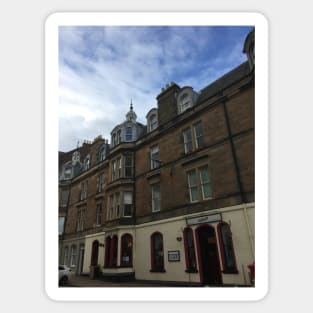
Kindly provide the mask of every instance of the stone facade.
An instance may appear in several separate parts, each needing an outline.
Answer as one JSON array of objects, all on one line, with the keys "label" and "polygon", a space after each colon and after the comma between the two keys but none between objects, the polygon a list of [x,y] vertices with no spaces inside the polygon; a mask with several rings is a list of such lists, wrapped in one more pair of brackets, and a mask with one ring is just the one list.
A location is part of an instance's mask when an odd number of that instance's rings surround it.
[{"label": "stone facade", "polygon": [[[147,110],[148,127],[136,122],[136,116],[132,104],[124,122],[116,127],[111,133],[114,144],[110,146],[107,141],[99,137],[90,143],[67,153],[60,153],[60,173],[64,171],[64,164],[68,164],[76,150],[80,153],[81,171],[69,179],[60,174],[59,194],[68,189],[68,201],[60,201],[59,218],[65,218],[65,226],[60,241],[60,262],[70,264],[78,274],[98,275],[104,279],[133,279],[159,281],[169,284],[204,285],[251,285],[247,266],[254,261],[254,89],[254,62],[248,43],[254,44],[250,34],[249,40],[245,42],[245,50],[250,51],[247,61],[205,88],[198,93],[188,86],[182,88],[174,83],[167,85],[157,97],[158,109]],[[99,157],[100,147],[105,147],[105,154]],[[87,167],[83,159],[90,156],[90,162]]]}]

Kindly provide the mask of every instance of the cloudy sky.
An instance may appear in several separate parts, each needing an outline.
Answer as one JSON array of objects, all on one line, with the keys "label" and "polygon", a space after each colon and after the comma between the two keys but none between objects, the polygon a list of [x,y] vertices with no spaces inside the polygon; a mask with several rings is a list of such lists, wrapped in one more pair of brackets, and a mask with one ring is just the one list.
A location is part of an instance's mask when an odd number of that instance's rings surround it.
[{"label": "cloudy sky", "polygon": [[129,109],[131,98],[139,122],[146,124],[145,116],[152,107],[157,107],[156,97],[167,83],[175,82],[182,87],[186,85],[192,86],[198,92],[225,73],[245,61],[246,57],[242,52],[243,42],[251,27],[189,27],[185,26],[171,27],[144,26],[134,27],[125,26],[119,27],[77,27],[61,26],[59,31],[59,151],[68,151],[74,149],[79,141],[80,145],[85,140],[92,140],[99,135],[110,140],[110,133],[113,128],[125,120],[125,116]]}]

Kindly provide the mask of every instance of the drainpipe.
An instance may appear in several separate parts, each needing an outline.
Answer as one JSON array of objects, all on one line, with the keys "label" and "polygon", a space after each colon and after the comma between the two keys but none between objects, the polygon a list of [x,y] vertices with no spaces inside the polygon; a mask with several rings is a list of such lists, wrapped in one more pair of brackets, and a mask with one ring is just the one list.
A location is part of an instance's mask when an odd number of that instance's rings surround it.
[{"label": "drainpipe", "polygon": [[238,187],[241,198],[241,200],[244,204],[246,202],[245,195],[243,189],[243,187],[240,175],[240,171],[238,163],[237,156],[233,140],[230,124],[229,118],[226,106],[226,99],[224,99],[222,103],[227,130],[229,140],[235,169]]}]

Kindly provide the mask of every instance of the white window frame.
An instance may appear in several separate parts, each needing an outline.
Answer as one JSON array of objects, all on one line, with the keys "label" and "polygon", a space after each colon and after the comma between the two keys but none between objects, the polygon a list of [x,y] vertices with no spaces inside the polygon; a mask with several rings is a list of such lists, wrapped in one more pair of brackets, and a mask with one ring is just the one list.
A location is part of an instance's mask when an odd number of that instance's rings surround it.
[{"label": "white window frame", "polygon": [[158,115],[154,114],[150,116],[149,121],[149,131],[152,131],[158,127],[158,121],[157,116]]},{"label": "white window frame", "polygon": [[105,180],[104,173],[103,173],[99,175],[98,178],[98,192],[102,192],[104,189],[105,184]]},{"label": "white window frame", "polygon": [[179,107],[180,113],[182,113],[191,107],[191,102],[190,95],[188,93],[184,93],[179,99]]},{"label": "white window frame", "polygon": [[[159,147],[160,146],[156,145],[150,148],[150,169],[155,169],[160,167],[159,155],[160,152]],[[157,155],[157,159],[155,159],[154,155]]]},{"label": "white window frame", "polygon": [[[133,175],[133,156],[131,155],[124,155],[124,177],[132,177]],[[126,166],[126,159],[129,158],[130,158],[131,162],[131,166]],[[131,170],[131,174],[130,176],[126,175],[126,168],[130,168]]]},{"label": "white window frame", "polygon": [[[200,201],[199,200],[199,187],[197,181],[197,170],[195,169],[193,169],[187,172],[188,181],[188,185],[190,200],[191,203],[196,202]],[[191,186],[190,175],[193,171],[195,174],[195,178],[196,182],[195,185]],[[197,199],[195,200],[192,199],[192,194],[191,190],[192,188],[196,188],[197,192]]]},{"label": "white window frame", "polygon": [[[189,126],[188,128],[184,129],[182,133],[183,133],[183,137],[184,147],[185,154],[189,153],[193,151],[193,147],[192,132]],[[190,135],[190,140],[188,141],[187,135],[187,131]],[[191,148],[189,151],[187,148],[189,145],[189,143]]]},{"label": "white window frame", "polygon": [[98,203],[96,207],[96,225],[98,226],[102,224],[102,203]]},{"label": "white window frame", "polygon": [[[202,140],[204,139],[203,128],[202,122],[200,121],[196,123],[193,126],[194,131],[195,143],[197,149],[201,147],[203,147],[203,145],[201,146],[199,146],[199,138],[202,138]],[[198,136],[198,134],[196,132],[196,126],[198,125],[202,126],[201,127],[202,132],[200,136]]]},{"label": "white window frame", "polygon": [[[161,209],[161,196],[160,187],[160,183],[155,184],[151,185],[151,192],[152,208],[152,212],[159,212]],[[156,186],[158,189],[158,197],[156,197],[156,193],[155,190]],[[158,203],[158,208],[156,208],[156,200]]]},{"label": "white window frame", "polygon": [[[201,189],[202,193],[202,199],[204,200],[211,199],[213,195],[211,194],[207,197],[204,196],[204,190],[203,185],[208,184],[210,185],[211,192],[212,193],[212,188],[211,182],[209,169],[207,165],[205,166],[203,166],[198,169],[199,174],[200,178]],[[201,169],[206,169],[208,174],[209,180],[207,182],[203,182],[201,173]]]}]

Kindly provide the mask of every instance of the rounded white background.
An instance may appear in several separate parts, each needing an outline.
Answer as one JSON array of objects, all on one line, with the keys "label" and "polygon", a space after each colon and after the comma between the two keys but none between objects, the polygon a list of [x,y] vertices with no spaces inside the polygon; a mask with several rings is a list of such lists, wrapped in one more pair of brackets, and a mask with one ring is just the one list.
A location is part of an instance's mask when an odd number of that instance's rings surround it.
[{"label": "rounded white background", "polygon": [[[293,310],[302,307],[311,307],[310,299],[311,257],[309,239],[313,236],[309,233],[312,214],[311,194],[312,154],[311,142],[312,124],[311,119],[312,113],[310,91],[312,60],[313,53],[309,31],[312,23],[310,2],[304,1],[291,2],[222,0],[206,3],[200,0],[145,1],[117,0],[98,1],[94,0],[63,1],[59,0],[35,0],[21,1],[13,0],[1,3],[0,17],[1,47],[0,61],[1,77],[1,112],[0,116],[1,138],[1,222],[1,275],[2,295],[1,307],[7,312],[17,312],[27,309],[49,312],[84,312],[88,310],[112,310],[116,312],[132,310],[155,312],[177,310],[184,312],[197,309],[215,309],[221,312],[263,312],[267,310]],[[255,302],[227,302],[175,303],[171,302],[145,303],[56,302],[49,299],[44,290],[44,82],[44,25],[46,17],[52,13],[62,11],[236,11],[261,12],[269,20],[269,162],[270,166],[269,203],[270,236],[269,247],[269,291],[265,299]]]}]

